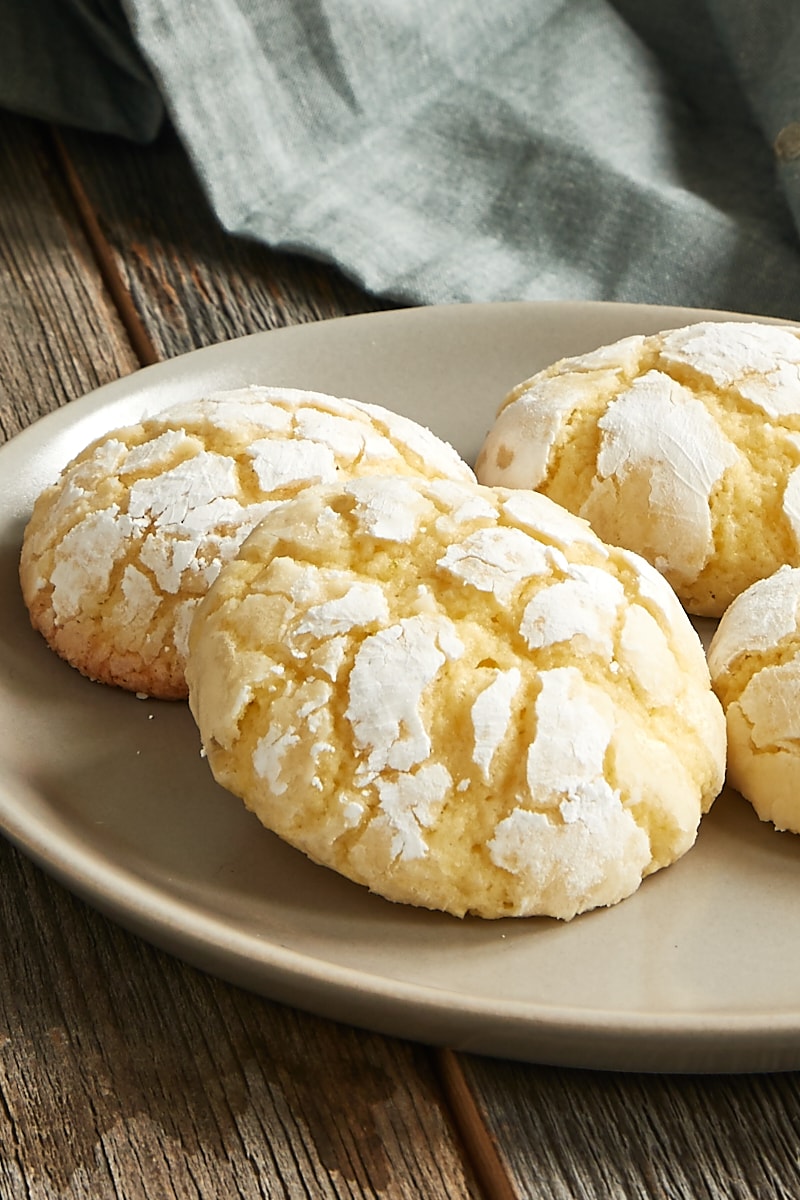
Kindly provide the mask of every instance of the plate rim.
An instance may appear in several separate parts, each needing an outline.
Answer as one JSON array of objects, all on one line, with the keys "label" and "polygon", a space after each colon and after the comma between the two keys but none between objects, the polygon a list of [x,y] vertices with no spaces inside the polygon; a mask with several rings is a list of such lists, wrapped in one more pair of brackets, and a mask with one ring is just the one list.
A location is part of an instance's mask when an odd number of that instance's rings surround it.
[{"label": "plate rim", "polygon": [[[411,1037],[469,1050],[475,1039],[469,1032],[470,1021],[485,1019],[532,1027],[531,1056],[504,1052],[505,1037],[477,1039],[478,1053],[594,1069],[648,1070],[647,1063],[629,1067],[619,1062],[619,1040],[657,1042],[655,1070],[663,1070],[664,1057],[674,1058],[670,1071],[715,1072],[795,1069],[800,1066],[800,1046],[792,1045],[800,1031],[800,1011],[769,1013],[756,1021],[748,1014],[679,1012],[610,1014],[602,1009],[571,1009],[462,995],[445,988],[392,979],[377,973],[345,966],[267,940],[256,963],[269,971],[273,990],[253,985],[251,957],[241,972],[234,969],[242,962],[221,919],[204,909],[198,914],[187,902],[117,864],[98,879],[91,850],[73,833],[65,840],[50,828],[24,824],[15,795],[28,788],[0,763],[0,833],[66,888],[122,926],[190,964],[265,996],[347,1022],[343,1006],[356,990],[363,1002],[378,999],[389,1021],[355,1022],[392,1036]],[[126,398],[138,381],[167,380],[188,362],[205,363],[220,355],[229,356],[238,344],[281,338],[309,338],[320,326],[379,327],[395,322],[451,318],[456,311],[478,318],[482,310],[523,309],[531,315],[611,310],[622,319],[674,317],[680,324],[703,320],[745,320],[794,326],[793,321],[736,312],[651,304],[585,301],[517,301],[421,306],[355,314],[252,333],[181,354],[101,385],[36,420],[0,446],[0,528],[10,515],[7,499],[16,494],[3,465],[6,454],[31,458],[59,432],[70,429],[112,401]],[[396,1031],[395,1009],[411,1004],[426,1011],[431,1023],[430,1040]],[[313,982],[318,1003],[304,1004],[297,996],[297,984]],[[453,1025],[454,1003],[463,1029],[457,1038],[445,1038],[447,1024]],[[731,1057],[710,1043],[737,1038],[737,1053]],[[223,974],[210,962],[224,957],[231,970]],[[175,920],[193,912],[195,929]],[[610,1039],[605,1049],[596,1045],[601,1035]],[[116,881],[116,887],[106,887],[108,877]],[[211,936],[219,929],[225,937]]]}]

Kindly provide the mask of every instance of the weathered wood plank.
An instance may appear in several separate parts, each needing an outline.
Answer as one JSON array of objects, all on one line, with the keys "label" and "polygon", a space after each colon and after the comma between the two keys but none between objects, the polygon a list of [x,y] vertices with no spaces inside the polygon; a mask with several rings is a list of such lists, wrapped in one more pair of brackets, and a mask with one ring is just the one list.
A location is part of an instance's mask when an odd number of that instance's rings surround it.
[{"label": "weathered wood plank", "polygon": [[110,308],[94,264],[93,255],[74,220],[72,202],[49,155],[50,143],[46,132],[33,123],[5,115],[0,122],[0,439],[8,437],[32,420],[103,383],[134,370],[138,364],[114,309]]},{"label": "weathered wood plank", "polygon": [[43,875],[8,845],[0,842],[0,945],[0,1146],[0,1195],[42,1197],[167,1197],[358,1196],[466,1198],[478,1194],[464,1170],[427,1052],[411,1044],[353,1030],[263,1000],[189,968],[104,919]]},{"label": "weathered wood plank", "polygon": [[478,1057],[462,1056],[461,1065],[517,1194],[542,1200],[649,1200],[658,1195],[677,1200],[788,1200],[800,1190],[800,1077],[796,1074],[696,1077],[585,1072],[498,1062]]},{"label": "weathered wood plank", "polygon": [[[90,1196],[94,1198],[275,1197],[475,1197],[479,1195],[427,1051],[404,1041],[365,1034],[257,998],[196,971],[128,934],[63,890],[6,842],[0,843],[0,1195],[43,1200]],[[137,365],[137,360],[83,233],[47,135],[38,127],[0,114],[0,388],[3,436],[8,436],[41,414]],[[184,308],[165,305],[169,319],[148,329],[183,328]]]},{"label": "weathered wood plank", "polygon": [[227,235],[215,219],[174,132],[167,128],[153,146],[141,148],[108,138],[65,133],[60,135],[67,159],[113,253],[117,268],[160,357],[170,357],[204,345],[285,325],[387,308],[387,304],[365,293],[332,266]]}]

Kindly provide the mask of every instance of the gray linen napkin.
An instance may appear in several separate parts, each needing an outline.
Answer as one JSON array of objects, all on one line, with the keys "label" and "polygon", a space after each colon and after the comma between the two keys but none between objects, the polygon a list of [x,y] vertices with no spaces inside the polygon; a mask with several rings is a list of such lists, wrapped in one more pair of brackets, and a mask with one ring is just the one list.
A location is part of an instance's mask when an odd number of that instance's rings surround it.
[{"label": "gray linen napkin", "polygon": [[[506,299],[589,298],[721,307],[800,318],[800,105],[800,7],[776,0],[428,0],[122,0],[130,30],[113,17],[97,38],[99,0],[34,0],[79,12],[90,32],[88,67],[72,39],[60,78],[97,76],[97,117],[56,105],[51,117],[148,139],[162,99],[227,230],[335,262],[370,291],[412,303]],[[143,57],[153,74],[149,85],[139,66]],[[0,103],[15,104],[0,81]]]}]

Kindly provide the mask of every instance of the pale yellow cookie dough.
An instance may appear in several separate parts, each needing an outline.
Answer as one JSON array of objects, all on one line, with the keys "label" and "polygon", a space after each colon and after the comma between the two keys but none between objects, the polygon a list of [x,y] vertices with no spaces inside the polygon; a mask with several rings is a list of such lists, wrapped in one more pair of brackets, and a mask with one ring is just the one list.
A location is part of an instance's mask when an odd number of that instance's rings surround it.
[{"label": "pale yellow cookie dough", "polygon": [[722,786],[725,754],[724,721],[698,637],[666,581],[636,554],[604,546],[585,523],[537,493],[411,479],[363,479],[309,489],[265,518],[211,587],[192,626],[187,674],[192,708],[212,771],[266,826],[311,857],[391,900],[488,918],[542,914],[568,919],[587,909],[614,903],[635,892],[644,876],[671,863],[693,845],[700,819]]},{"label": "pale yellow cookie dough", "polygon": [[309,484],[362,474],[386,473],[473,480],[472,472],[450,446],[416,423],[378,406],[292,389],[253,386],[178,405],[139,424],[104,435],[76,457],[38,500],[25,533],[20,566],[21,588],[34,625],[60,655],[90,678],[162,698],[186,697],[184,670],[189,627],[195,608],[225,560],[233,556],[242,540],[265,514]]},{"label": "pale yellow cookie dough", "polygon": [[761,820],[773,823],[777,829],[800,833],[800,568],[784,566],[771,576],[752,585],[734,601],[721,620],[709,646],[708,655],[713,684],[726,712],[728,735],[728,781],[751,803]]},{"label": "pale yellow cookie dough", "polygon": [[744,322],[706,322],[646,337],[636,335],[588,354],[562,360],[518,386],[505,400],[475,464],[480,483],[538,489],[590,521],[603,540],[640,552],[665,575],[690,613],[719,617],[736,595],[786,562],[800,566],[800,328]]}]

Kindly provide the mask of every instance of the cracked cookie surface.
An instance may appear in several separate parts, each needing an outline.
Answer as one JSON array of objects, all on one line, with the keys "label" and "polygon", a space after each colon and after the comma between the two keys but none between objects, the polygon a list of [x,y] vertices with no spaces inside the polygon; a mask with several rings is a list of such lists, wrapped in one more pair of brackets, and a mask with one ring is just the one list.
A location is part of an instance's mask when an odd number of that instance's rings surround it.
[{"label": "cracked cookie surface", "polygon": [[414,422],[381,407],[301,390],[252,386],[177,405],[149,419],[100,437],[67,465],[58,480],[39,497],[25,532],[20,563],[21,588],[33,623],[55,651],[90,678],[160,698],[186,697],[184,672],[189,628],[196,606],[221,568],[261,517],[311,483],[374,472],[472,479],[472,472],[451,447]]},{"label": "cracked cookie surface", "polygon": [[484,442],[475,469],[483,484],[536,488],[589,520],[603,540],[640,552],[665,575],[690,613],[718,618],[736,595],[786,562],[800,566],[800,330],[796,327],[744,322],[706,322],[649,336],[633,336],[579,357],[564,359],[519,385],[507,396]]},{"label": "cracked cookie surface", "polygon": [[721,787],[725,755],[724,720],[699,639],[666,581],[636,554],[604,546],[586,524],[538,493],[411,479],[364,479],[310,488],[261,523],[212,586],[192,626],[187,674],[191,705],[213,774],[272,830],[314,859],[388,898],[463,915],[572,917],[586,909],[615,903],[636,890],[644,876],[671,863],[692,846],[700,819]]},{"label": "cracked cookie surface", "polygon": [[769,577],[752,585],[734,601],[722,618],[709,645],[708,658],[713,686],[724,707],[728,732],[728,781],[750,802],[762,821],[773,823],[777,829],[800,833],[800,568],[785,566]]}]

